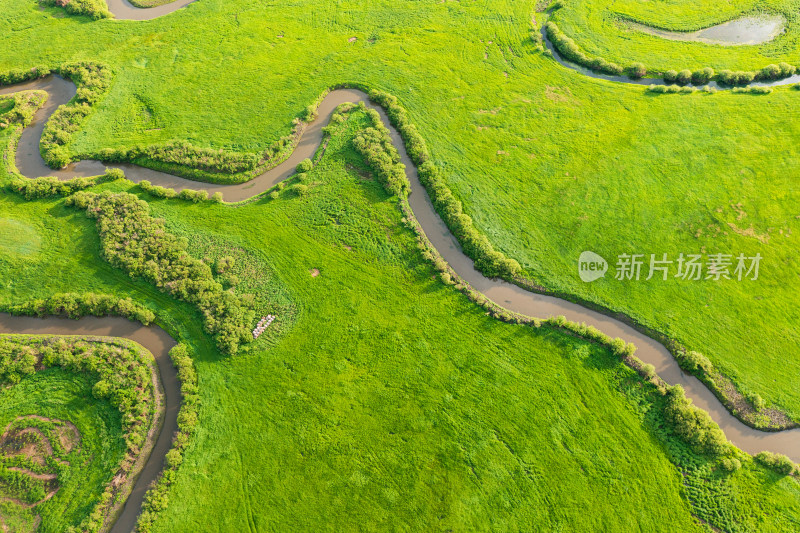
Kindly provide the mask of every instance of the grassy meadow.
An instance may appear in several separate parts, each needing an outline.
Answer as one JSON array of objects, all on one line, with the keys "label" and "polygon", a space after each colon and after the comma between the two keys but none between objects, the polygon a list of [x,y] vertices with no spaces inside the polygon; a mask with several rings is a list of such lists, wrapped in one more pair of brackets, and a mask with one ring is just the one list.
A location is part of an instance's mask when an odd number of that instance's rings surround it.
[{"label": "grassy meadow", "polygon": [[[85,377],[59,369],[50,369],[36,373],[14,386],[0,388],[0,433],[18,417],[35,415],[74,423],[81,435],[79,448],[62,456],[70,465],[57,468],[60,489],[52,498],[32,509],[24,509],[12,502],[2,500],[6,497],[17,497],[18,493],[0,485],[0,522],[9,527],[8,531],[29,532],[64,532],[68,527],[77,525],[92,509],[116,470],[125,450],[119,413],[109,402],[96,400],[92,397],[92,383]],[[7,459],[0,451],[0,466],[12,466],[3,461]],[[41,527],[35,528],[36,516],[41,516]]]},{"label": "grassy meadow", "polygon": [[[343,82],[361,83],[397,95],[420,130],[456,196],[494,245],[523,265],[526,275],[545,287],[565,291],[626,314],[706,355],[741,387],[800,419],[796,318],[792,296],[798,287],[792,259],[797,225],[796,190],[789,170],[798,164],[797,125],[791,118],[798,93],[784,87],[767,96],[730,93],[654,96],[643,89],[589,79],[562,67],[536,50],[531,21],[535,6],[525,2],[350,2],[340,5],[299,2],[283,9],[259,1],[243,6],[213,0],[202,0],[164,18],[142,23],[54,17],[54,11],[33,9],[27,2],[14,0],[4,11],[0,24],[7,52],[0,60],[0,69],[88,59],[107,63],[117,72],[109,92],[69,148],[77,154],[136,145],[156,145],[179,139],[204,147],[256,152],[290,132],[292,122],[326,87]],[[577,278],[576,257],[589,248],[611,260],[621,253],[749,253],[759,251],[764,258],[759,282],[600,282],[587,286]]]},{"label": "grassy meadow", "polygon": [[[536,529],[699,530],[692,514],[728,530],[797,530],[800,500],[795,480],[774,476],[744,457],[742,468],[729,476],[661,434],[655,400],[607,353],[580,340],[496,322],[434,278],[381,186],[357,172],[363,164],[347,144],[364,117],[355,116],[333,140],[319,166],[306,177],[309,193],[299,198],[292,190],[239,207],[153,199],[151,206],[199,257],[241,252],[239,282],[262,299],[260,308],[279,315],[275,328],[239,357],[223,359],[213,348],[196,311],[103,262],[94,222],[57,200],[24,201],[19,195],[0,194],[0,306],[61,292],[103,292],[132,297],[156,311],[172,334],[194,346],[203,404],[197,438],[188,450],[158,530],[187,531],[217,523],[219,530],[396,529],[411,530]],[[740,386],[800,419],[796,253],[798,192],[790,170],[798,164],[797,123],[791,119],[799,93],[783,88],[763,97],[728,93],[654,96],[639,88],[587,79],[535,51],[531,25],[533,1],[292,3],[199,1],[167,17],[142,23],[54,16],[59,11],[13,0],[0,12],[1,70],[82,60],[103,61],[116,71],[110,91],[69,148],[75,153],[184,139],[203,147],[258,152],[291,130],[291,123],[324,89],[339,82],[356,82],[397,95],[419,128],[459,200],[496,247],[521,262],[528,278],[620,311],[705,354]],[[759,281],[578,281],[577,256],[588,248],[612,261],[620,253],[762,253]],[[750,68],[779,60],[734,56],[729,66],[711,54],[695,66]],[[97,188],[142,192],[126,182],[114,182]],[[663,48],[681,58],[680,43],[668,41]],[[590,29],[578,41],[588,50]],[[265,276],[253,281],[252,267]]]},{"label": "grassy meadow", "polygon": [[[289,186],[275,199],[267,198],[238,207],[176,200],[152,200],[151,207],[175,234],[194,232],[189,248],[199,257],[233,256],[243,279],[257,266],[256,278],[246,280],[246,289],[272,296],[277,328],[234,358],[220,357],[192,308],[164,297],[147,284],[129,281],[99,257],[100,243],[92,223],[78,210],[65,207],[63,199],[26,202],[4,192],[0,206],[7,219],[32,221],[41,243],[37,254],[0,264],[2,279],[17,271],[14,290],[3,290],[0,305],[62,291],[114,292],[132,297],[158,312],[172,334],[194,346],[202,401],[199,427],[169,496],[170,504],[157,523],[156,531],[195,531],[214,523],[219,530],[387,530],[463,530],[541,528],[550,530],[645,529],[651,531],[702,530],[692,515],[722,526],[747,527],[759,525],[790,532],[800,518],[800,491],[794,479],[771,473],[742,454],[742,468],[726,474],[714,460],[698,456],[664,430],[659,396],[608,352],[579,339],[494,320],[460,294],[439,282],[432,267],[423,261],[393,199],[388,198],[349,144],[355,131],[368,123],[358,112],[336,130],[319,165],[303,179],[309,191],[301,197]],[[101,185],[98,189],[141,191],[125,181]]]}]

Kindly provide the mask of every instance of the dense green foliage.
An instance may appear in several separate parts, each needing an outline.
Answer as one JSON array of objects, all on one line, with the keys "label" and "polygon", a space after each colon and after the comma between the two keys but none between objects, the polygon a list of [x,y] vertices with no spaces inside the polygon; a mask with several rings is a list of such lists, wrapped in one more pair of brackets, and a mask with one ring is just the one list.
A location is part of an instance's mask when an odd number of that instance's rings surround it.
[{"label": "dense green foliage", "polygon": [[72,15],[84,15],[90,17],[95,20],[112,17],[104,0],[38,0],[42,5],[59,7],[63,9],[68,13]]},{"label": "dense green foliage", "polygon": [[254,314],[247,300],[223,288],[214,278],[209,266],[186,253],[186,243],[164,230],[163,222],[151,216],[148,204],[127,193],[101,193],[78,192],[67,200],[69,204],[85,210],[89,216],[97,219],[97,225],[103,244],[104,255],[108,261],[133,277],[143,277],[174,297],[196,305],[202,313],[206,330],[215,336],[219,348],[226,353],[235,355],[241,344],[252,340],[251,329],[254,319]]},{"label": "dense green foliage", "polygon": [[41,177],[34,179],[22,177],[14,177],[8,184],[9,189],[22,195],[27,199],[41,198],[53,196],[68,196],[76,192],[104,182],[124,178],[124,173],[119,169],[107,169],[106,173],[100,176],[92,177],[80,177],[64,181],[52,176]]},{"label": "dense green foliage", "polygon": [[85,316],[96,316],[100,317],[110,315],[121,316],[148,325],[154,320],[155,316],[153,312],[128,298],[119,298],[111,295],[87,293],[76,294],[72,293],[55,294],[55,295],[42,299],[34,299],[10,307],[6,310],[16,315],[47,316],[63,316],[71,318],[79,318]]},{"label": "dense green foliage", "polygon": [[[599,72],[615,75],[619,75],[623,73],[623,68],[618,64],[609,62],[601,57],[591,57],[581,50],[578,44],[572,39],[562,32],[554,22],[548,21],[544,27],[547,34],[548,38],[563,57],[569,61],[573,62]],[[635,77],[640,74],[644,69],[638,63],[630,69]]]},{"label": "dense green foliage", "polygon": [[0,129],[4,129],[8,127],[12,124],[18,124],[23,127],[27,126],[31,121],[35,112],[44,102],[47,96],[43,91],[27,91],[16,93],[10,96],[0,96]]},{"label": "dense green foliage", "polygon": [[686,398],[682,387],[677,385],[669,391],[668,397],[669,401],[665,411],[665,418],[669,421],[677,435],[686,441],[697,453],[706,454],[720,454],[728,449],[728,444],[724,434],[706,411],[693,406],[691,400]]}]

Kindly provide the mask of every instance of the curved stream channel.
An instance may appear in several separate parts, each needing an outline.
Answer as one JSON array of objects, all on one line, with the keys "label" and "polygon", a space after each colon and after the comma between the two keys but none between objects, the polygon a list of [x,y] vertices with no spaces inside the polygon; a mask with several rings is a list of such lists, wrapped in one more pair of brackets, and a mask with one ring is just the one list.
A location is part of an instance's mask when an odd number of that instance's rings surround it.
[{"label": "curved stream channel", "polygon": [[[320,105],[317,119],[306,127],[299,143],[287,161],[244,184],[230,185],[205,184],[129,164],[111,166],[124,169],[127,179],[136,182],[146,179],[157,185],[181,190],[185,188],[206,190],[210,193],[220,192],[226,201],[231,202],[252,198],[291,176],[297,164],[304,159],[312,157],[323,138],[323,129],[339,104],[350,102],[362,102],[379,112],[383,121],[389,128],[393,143],[401,155],[411,186],[410,205],[429,240],[456,272],[477,290],[507,309],[533,317],[544,318],[562,315],[573,322],[585,322],[612,337],[619,337],[638,346],[636,355],[646,363],[654,365],[659,376],[671,385],[681,384],[696,406],[707,411],[733,444],[752,455],[765,450],[786,454],[795,462],[800,462],[800,428],[775,432],[765,432],[748,427],[732,415],[705,385],[696,378],[683,372],[667,349],[658,342],[624,323],[598,312],[555,297],[533,293],[501,280],[488,279],[475,269],[472,260],[463,253],[459,244],[436,212],[397,131],[392,127],[383,109],[370,103],[367,95],[359,90],[343,89],[330,92]],[[46,121],[57,107],[69,101],[76,92],[74,84],[56,75],[27,83],[0,88],[0,94],[36,89],[48,92],[48,101],[36,114],[31,125],[22,132],[16,156],[16,164],[22,174],[29,177],[52,175],[61,179],[102,174],[107,166],[98,161],[82,161],[55,172],[45,165],[39,151],[39,141]],[[156,447],[145,469],[160,469],[167,449]],[[61,326],[59,333],[77,334],[81,324],[90,324],[89,320],[76,322],[58,322]],[[40,323],[33,319],[19,319],[21,322],[5,322],[7,332],[26,333],[23,327],[15,329],[14,324],[27,325]],[[131,498],[125,510],[140,506]]]},{"label": "curved stream channel", "polygon": [[164,457],[170,448],[173,436],[178,430],[177,417],[181,401],[180,385],[177,376],[177,372],[168,355],[169,350],[177,344],[165,331],[156,326],[146,326],[118,317],[107,317],[103,318],[87,317],[76,320],[53,317],[43,319],[32,317],[21,317],[0,313],[0,334],[59,335],[79,335],[99,337],[123,337],[138,343],[152,353],[156,361],[164,390],[165,412],[164,421],[150,455],[133,487],[121,513],[111,529],[111,533],[127,533],[133,531],[148,487],[158,476],[162,468]]},{"label": "curved stream channel", "polygon": [[[553,58],[561,65],[567,68],[577,71],[582,74],[589,77],[619,83],[638,85],[669,85],[661,78],[642,78],[636,79],[623,75],[613,75],[596,72],[586,67],[571,62],[565,59],[555,47],[550,40],[543,25],[540,30],[542,40],[546,47],[552,54]],[[767,81],[754,81],[746,86],[772,87],[785,85],[789,85],[800,82],[800,73],[782,79]],[[729,90],[733,88],[726,85],[721,85],[714,81],[702,84],[722,90]]]},{"label": "curved stream channel", "polygon": [[109,10],[117,20],[150,20],[173,12],[195,1],[196,0],[175,0],[167,4],[159,6],[147,8],[139,8],[130,3],[128,0],[106,0]]}]

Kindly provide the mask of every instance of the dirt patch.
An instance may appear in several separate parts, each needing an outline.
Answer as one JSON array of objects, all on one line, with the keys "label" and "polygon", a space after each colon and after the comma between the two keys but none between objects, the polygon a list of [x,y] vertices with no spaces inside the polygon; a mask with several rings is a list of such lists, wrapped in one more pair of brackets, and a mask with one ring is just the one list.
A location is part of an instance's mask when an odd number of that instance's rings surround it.
[{"label": "dirt patch", "polygon": [[65,422],[64,425],[58,427],[56,431],[62,448],[66,453],[70,453],[80,445],[80,434],[76,427],[71,422]]},{"label": "dirt patch", "polygon": [[735,224],[729,221],[728,226],[736,233],[743,236],[756,238],[763,243],[767,243],[769,240],[769,234],[758,234],[755,230],[751,224],[749,228],[744,229],[739,227]]},{"label": "dirt patch", "polygon": [[550,100],[559,103],[572,103],[574,99],[572,93],[568,87],[557,87],[548,85],[545,89],[545,96]]},{"label": "dirt patch", "polygon": [[314,269],[310,269],[309,271],[312,277],[317,277],[321,274],[320,273],[319,269],[313,268]]}]

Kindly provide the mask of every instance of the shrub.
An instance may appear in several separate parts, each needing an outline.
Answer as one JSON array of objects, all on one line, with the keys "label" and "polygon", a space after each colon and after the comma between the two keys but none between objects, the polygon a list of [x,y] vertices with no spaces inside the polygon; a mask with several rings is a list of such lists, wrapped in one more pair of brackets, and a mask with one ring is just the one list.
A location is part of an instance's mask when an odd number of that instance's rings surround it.
[{"label": "shrub", "polygon": [[718,464],[720,469],[728,473],[732,473],[738,471],[741,467],[741,463],[738,458],[730,457],[723,457]]},{"label": "shrub", "polygon": [[689,69],[684,69],[677,73],[676,80],[678,84],[685,85],[691,82],[692,77],[692,73]]},{"label": "shrub", "polygon": [[64,8],[67,13],[74,15],[83,15],[88,16],[95,20],[106,18],[110,18],[112,16],[106,4],[103,0],[40,0],[40,3],[44,5]]},{"label": "shrub", "polygon": [[211,201],[215,203],[223,203],[224,199],[222,193],[220,192],[215,192],[211,197]]},{"label": "shrub", "polygon": [[641,367],[642,371],[648,379],[652,379],[657,376],[656,375],[656,371],[654,365],[650,364],[646,364]]},{"label": "shrub", "polygon": [[780,69],[780,77],[785,78],[794,75],[796,72],[796,67],[784,62],[782,62],[778,65]]},{"label": "shrub", "polygon": [[307,158],[306,158],[297,165],[296,170],[297,173],[304,173],[309,171],[313,168],[313,164],[311,160]]},{"label": "shrub", "polygon": [[[405,166],[401,163],[399,154],[392,144],[388,130],[381,125],[378,116],[376,127],[369,127],[358,133],[353,140],[353,145],[366,161],[375,171],[379,180],[391,195],[407,197],[409,186],[405,173]],[[377,121],[373,117],[373,124]]]},{"label": "shrub", "polygon": [[545,30],[548,38],[554,46],[564,58],[575,63],[585,66],[593,70],[614,75],[618,75],[623,72],[623,68],[602,58],[596,57],[590,57],[580,50],[579,46],[570,38],[563,33],[554,22],[548,21],[545,25]]},{"label": "shrub", "polygon": [[755,460],[764,466],[782,475],[790,475],[795,469],[795,464],[786,455],[763,451],[754,456]]},{"label": "shrub", "polygon": [[771,80],[777,79],[781,77],[781,69],[778,65],[774,64],[769,65],[764,67],[759,71],[757,75],[758,79]]},{"label": "shrub", "polygon": [[200,400],[197,375],[190,352],[185,344],[179,344],[170,350],[169,354],[178,373],[178,377],[181,383],[181,394],[183,399],[178,418],[179,433],[174,437],[172,449],[168,453],[166,468],[155,484],[146,493],[139,518],[135,530],[140,533],[151,531],[158,513],[166,508],[168,501],[167,491],[175,479],[174,473],[179,467],[183,460],[183,455],[191,439],[195,432],[199,417]]},{"label": "shrub", "polygon": [[764,400],[760,395],[756,393],[746,395],[748,400],[755,410],[759,411],[763,410],[766,406],[766,402]]},{"label": "shrub", "polygon": [[694,351],[689,351],[685,352],[679,352],[676,357],[680,367],[693,374],[701,373],[707,375],[709,375],[713,370],[713,364],[703,355]]},{"label": "shrub", "polygon": [[677,80],[678,74],[679,73],[674,70],[666,70],[668,71],[664,72],[663,77],[664,81],[668,83],[673,83]]},{"label": "shrub", "polygon": [[182,199],[188,200],[194,203],[198,203],[204,201],[208,199],[208,192],[205,190],[199,190],[183,189],[178,196]]},{"label": "shrub", "polygon": [[105,258],[113,265],[126,271],[133,278],[141,277],[153,283],[161,290],[179,299],[195,305],[203,315],[205,331],[215,336],[217,345],[223,353],[236,354],[241,344],[252,341],[250,327],[255,315],[253,309],[234,293],[224,290],[221,284],[214,280],[210,267],[201,261],[190,256],[186,251],[186,242],[165,231],[163,221],[151,217],[147,203],[128,193],[113,193],[106,191],[101,194],[79,192],[69,198],[66,203],[86,210],[88,216],[96,219]]},{"label": "shrub", "polygon": [[714,69],[707,67],[705,68],[696,70],[692,73],[691,77],[693,85],[698,85],[707,84],[714,76]]},{"label": "shrub", "polygon": [[632,64],[629,70],[629,74],[631,78],[638,79],[643,78],[647,72],[646,67],[641,63],[637,62]]},{"label": "shrub", "polygon": [[277,200],[280,196],[279,192],[277,191],[273,191],[269,193],[269,197],[274,200]]},{"label": "shrub", "polygon": [[309,189],[307,185],[300,183],[293,185],[293,189],[298,196],[305,196],[308,192]]},{"label": "shrub", "polygon": [[755,77],[755,73],[744,71],[737,71],[723,70],[719,72],[717,77],[719,82],[729,86],[738,85],[745,85],[751,83]]},{"label": "shrub", "polygon": [[687,399],[683,389],[679,384],[669,389],[667,397],[667,405],[664,412],[665,418],[672,428],[673,432],[687,443],[696,453],[714,455],[724,452],[728,447],[727,441],[722,431],[706,411],[699,409],[692,404],[691,400]]}]

